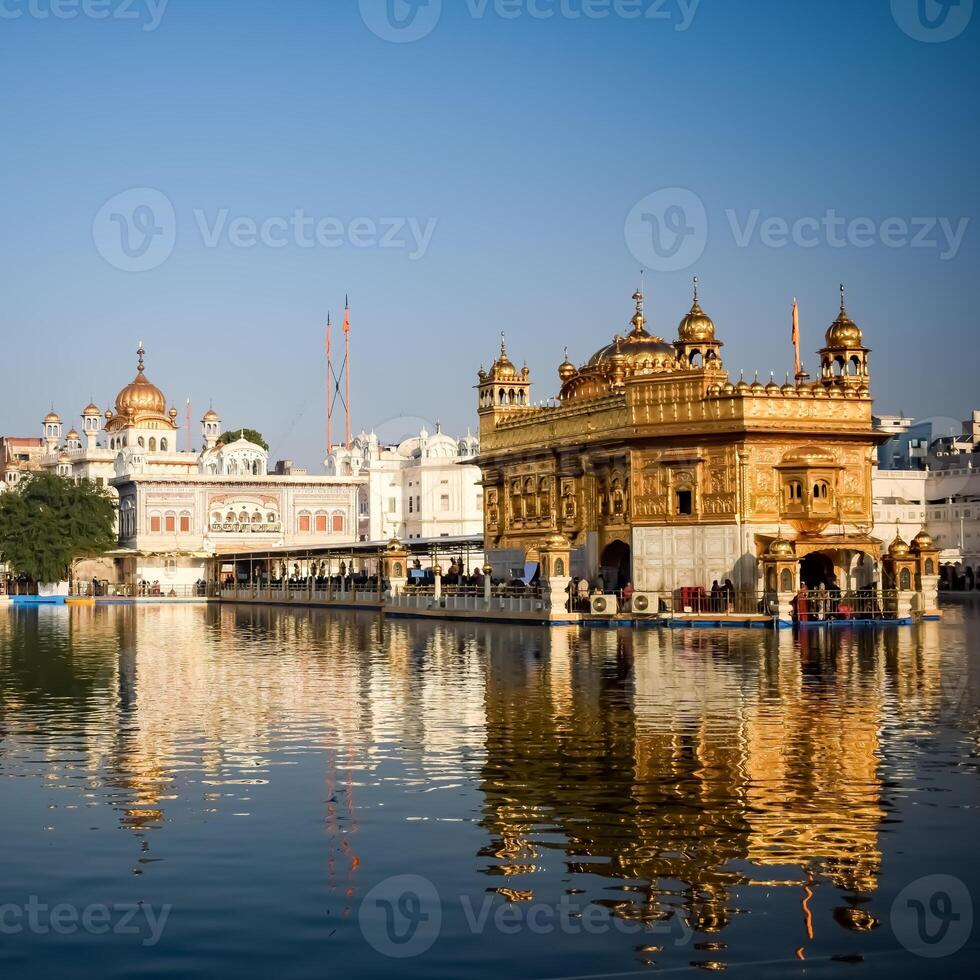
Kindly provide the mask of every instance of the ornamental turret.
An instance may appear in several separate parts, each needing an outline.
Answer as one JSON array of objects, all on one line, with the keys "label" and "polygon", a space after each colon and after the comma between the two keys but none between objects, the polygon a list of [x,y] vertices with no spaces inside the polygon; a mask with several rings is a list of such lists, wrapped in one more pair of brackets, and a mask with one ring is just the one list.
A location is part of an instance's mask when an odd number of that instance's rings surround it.
[{"label": "ornamental turret", "polygon": [[517,369],[510,359],[507,352],[505,338],[502,333],[499,357],[494,362],[489,371],[479,370],[479,412],[481,416],[489,415],[506,414],[529,407],[531,403],[531,391],[530,372],[526,365],[521,370]]},{"label": "ornamental turret", "polygon": [[693,281],[694,287],[692,308],[681,321],[678,328],[678,339],[674,345],[677,352],[677,359],[682,369],[695,370],[705,369],[719,370],[723,367],[719,351],[724,345],[716,339],[714,322],[702,309],[699,302],[699,281],[696,276]]},{"label": "ornamental turret", "polygon": [[821,381],[827,388],[839,386],[856,389],[862,394],[868,394],[870,380],[868,358],[870,350],[864,346],[862,331],[848,315],[845,306],[845,286],[840,286],[841,300],[839,316],[828,329],[824,348],[819,352],[821,360]]}]

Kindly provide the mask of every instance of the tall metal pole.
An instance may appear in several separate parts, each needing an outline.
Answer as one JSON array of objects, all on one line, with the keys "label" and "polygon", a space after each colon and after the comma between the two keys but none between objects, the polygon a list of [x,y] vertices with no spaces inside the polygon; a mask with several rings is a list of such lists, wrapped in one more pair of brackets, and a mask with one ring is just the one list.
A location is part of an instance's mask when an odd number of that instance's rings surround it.
[{"label": "tall metal pole", "polygon": [[332,451],[332,422],[334,386],[332,368],[331,339],[331,319],[328,311],[326,331],[327,378],[328,385],[327,402],[327,455],[329,456]]},{"label": "tall metal pole", "polygon": [[351,446],[351,417],[350,394],[350,318],[349,296],[346,301],[344,330],[345,334],[345,371],[346,393],[345,397],[346,419],[346,445],[349,450]]}]

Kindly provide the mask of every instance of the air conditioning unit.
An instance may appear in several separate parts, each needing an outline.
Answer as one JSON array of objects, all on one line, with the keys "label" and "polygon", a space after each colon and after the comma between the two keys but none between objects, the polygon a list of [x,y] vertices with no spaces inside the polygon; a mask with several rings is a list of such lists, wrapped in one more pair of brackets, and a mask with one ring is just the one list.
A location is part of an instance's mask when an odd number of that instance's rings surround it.
[{"label": "air conditioning unit", "polygon": [[631,612],[638,614],[656,614],[659,610],[659,598],[656,594],[648,593],[634,593],[631,599]]},{"label": "air conditioning unit", "polygon": [[616,615],[618,611],[618,601],[616,596],[612,595],[600,595],[591,597],[590,602],[590,610],[593,615]]}]

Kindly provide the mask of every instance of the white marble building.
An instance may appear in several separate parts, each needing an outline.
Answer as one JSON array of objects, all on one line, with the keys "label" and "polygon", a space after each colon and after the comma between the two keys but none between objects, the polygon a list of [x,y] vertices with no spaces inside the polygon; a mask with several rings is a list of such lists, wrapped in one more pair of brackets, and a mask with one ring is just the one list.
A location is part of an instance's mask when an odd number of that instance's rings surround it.
[{"label": "white marble building", "polygon": [[480,469],[472,463],[478,452],[478,440],[470,434],[458,439],[442,432],[439,425],[433,435],[423,427],[417,436],[406,439],[397,445],[383,445],[375,433],[361,433],[349,447],[334,446],[325,462],[327,474],[338,477],[360,477],[363,481],[359,499],[359,537],[361,541],[384,542],[395,536],[405,541],[451,537],[483,537],[483,491]]},{"label": "white marble building", "polygon": [[53,411],[43,421],[44,452],[39,467],[74,480],[91,480],[118,498],[119,550],[99,561],[87,562],[77,569],[78,581],[87,582],[94,578],[138,590],[139,583],[158,583],[162,594],[184,593],[205,577],[209,559],[220,550],[254,545],[267,546],[350,544],[357,540],[357,495],[363,479],[357,475],[311,477],[304,474],[269,474],[267,450],[242,438],[223,446],[219,441],[223,426],[219,415],[211,409],[202,418],[203,451],[179,451],[178,413],[145,375],[144,350],[140,344],[137,376],[116,397],[114,408],[102,412],[93,404],[82,411],[82,434],[72,428],[63,439],[62,419]]}]

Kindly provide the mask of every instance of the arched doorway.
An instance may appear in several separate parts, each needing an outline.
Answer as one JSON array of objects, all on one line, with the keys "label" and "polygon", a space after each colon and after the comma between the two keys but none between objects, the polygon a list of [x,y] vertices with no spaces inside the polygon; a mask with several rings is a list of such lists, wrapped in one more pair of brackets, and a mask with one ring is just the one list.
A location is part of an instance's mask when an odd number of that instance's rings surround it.
[{"label": "arched doorway", "polygon": [[834,564],[828,555],[821,553],[812,553],[803,558],[800,564],[800,580],[809,589],[814,589],[822,585],[828,588],[835,575]]},{"label": "arched doorway", "polygon": [[632,581],[631,549],[625,542],[617,540],[612,542],[603,550],[600,560],[600,569],[606,591],[611,592],[619,591]]}]

